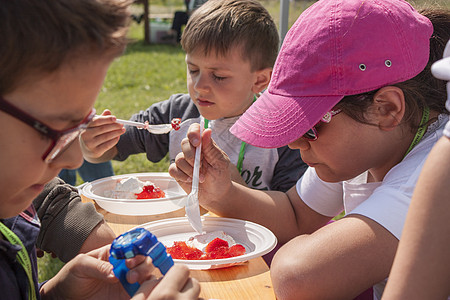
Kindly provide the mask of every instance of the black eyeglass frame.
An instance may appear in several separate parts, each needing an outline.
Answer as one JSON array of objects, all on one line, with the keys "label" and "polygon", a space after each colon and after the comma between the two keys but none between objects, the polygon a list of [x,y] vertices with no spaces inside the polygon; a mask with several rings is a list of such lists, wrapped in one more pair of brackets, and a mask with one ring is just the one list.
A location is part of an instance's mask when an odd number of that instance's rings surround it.
[{"label": "black eyeglass frame", "polygon": [[50,163],[67,149],[70,144],[85,130],[90,122],[95,117],[96,112],[93,107],[91,111],[78,125],[64,130],[56,130],[36,119],[26,112],[8,102],[0,95],[0,110],[21,121],[30,126],[40,133],[53,140],[49,147],[43,155],[42,158],[46,163]]}]

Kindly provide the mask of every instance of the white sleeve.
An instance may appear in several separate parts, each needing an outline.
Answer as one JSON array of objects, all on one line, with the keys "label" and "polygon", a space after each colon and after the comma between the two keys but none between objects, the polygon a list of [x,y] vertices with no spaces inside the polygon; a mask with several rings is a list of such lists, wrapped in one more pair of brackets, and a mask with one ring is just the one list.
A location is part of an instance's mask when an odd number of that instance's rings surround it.
[{"label": "white sleeve", "polygon": [[423,165],[429,152],[433,145],[437,140],[439,136],[434,136],[418,144],[402,162],[391,169],[386,175],[381,185],[363,202],[348,214],[357,214],[365,216],[375,221],[392,233],[398,239],[400,239],[403,227],[415,186]]},{"label": "white sleeve", "polygon": [[343,198],[343,188],[341,182],[335,183],[330,183],[322,181],[318,176],[314,168],[309,167],[304,174],[298,181],[296,185],[297,192],[298,194],[305,204],[318,213],[326,216],[333,217],[344,211]]},{"label": "white sleeve", "polygon": [[444,135],[449,138],[450,138],[450,121],[448,121],[445,127],[444,131]]},{"label": "white sleeve", "polygon": [[348,214],[357,214],[365,216],[373,220],[382,226],[394,235],[398,239],[400,239],[404,223],[408,210],[411,199],[411,194],[403,192],[393,188],[379,188],[365,201]]}]

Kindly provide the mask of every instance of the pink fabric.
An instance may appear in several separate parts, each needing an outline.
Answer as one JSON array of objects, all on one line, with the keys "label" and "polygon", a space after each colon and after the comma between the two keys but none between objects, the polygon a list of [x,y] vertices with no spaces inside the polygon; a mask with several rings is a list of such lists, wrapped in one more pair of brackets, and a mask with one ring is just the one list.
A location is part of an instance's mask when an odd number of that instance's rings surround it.
[{"label": "pink fabric", "polygon": [[315,3],[301,15],[289,31],[285,39],[274,67],[272,78],[267,90],[243,115],[231,129],[232,133],[243,141],[256,146],[266,148],[280,147],[296,140],[319,121],[322,116],[333,107],[345,96],[371,91],[384,86],[404,81],[415,76],[423,70],[427,63],[429,55],[429,39],[433,31],[431,22],[412,8],[405,0],[322,0]]}]

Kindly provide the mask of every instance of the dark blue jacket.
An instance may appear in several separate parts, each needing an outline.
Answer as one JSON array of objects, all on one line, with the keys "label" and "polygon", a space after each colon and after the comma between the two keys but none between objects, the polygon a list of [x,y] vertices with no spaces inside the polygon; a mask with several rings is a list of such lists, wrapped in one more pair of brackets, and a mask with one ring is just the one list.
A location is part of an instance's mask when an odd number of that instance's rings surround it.
[{"label": "dark blue jacket", "polygon": [[[0,299],[9,300],[17,300],[19,299],[28,300],[28,288],[29,280],[21,264],[17,261],[16,256],[21,247],[17,245],[13,245],[3,237],[0,240]],[[34,209],[35,208],[31,207],[16,217],[5,219],[0,219],[0,221],[16,234],[21,240],[29,255],[32,266],[32,270],[36,294],[37,292],[37,299],[40,299],[38,285],[37,261],[35,244],[39,233],[40,224]]]}]

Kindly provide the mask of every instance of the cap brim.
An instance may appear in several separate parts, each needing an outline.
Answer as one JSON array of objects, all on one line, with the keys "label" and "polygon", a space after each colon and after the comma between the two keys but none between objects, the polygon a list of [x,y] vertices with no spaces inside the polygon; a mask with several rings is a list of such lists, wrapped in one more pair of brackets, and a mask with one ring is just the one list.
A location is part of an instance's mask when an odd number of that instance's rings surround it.
[{"label": "cap brim", "polygon": [[295,97],[281,96],[265,91],[258,99],[238,120],[230,129],[231,133],[246,143],[263,148],[277,148],[288,144],[298,139],[318,122],[323,116],[327,112],[341,100],[344,96],[333,96]]},{"label": "cap brim", "polygon": [[431,71],[434,76],[439,79],[443,80],[450,81],[450,57],[446,57],[444,58],[439,60],[434,63],[431,67]]}]

